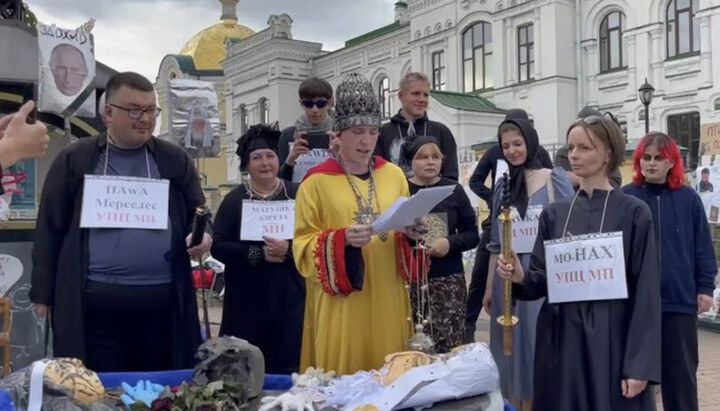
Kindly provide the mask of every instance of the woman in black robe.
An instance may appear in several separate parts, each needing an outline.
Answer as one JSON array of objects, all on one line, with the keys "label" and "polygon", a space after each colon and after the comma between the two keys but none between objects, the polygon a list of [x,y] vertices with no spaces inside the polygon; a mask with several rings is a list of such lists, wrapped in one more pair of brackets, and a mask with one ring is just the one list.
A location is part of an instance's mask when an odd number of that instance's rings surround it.
[{"label": "woman in black robe", "polygon": [[592,233],[622,232],[622,237],[628,298],[617,299],[544,304],[538,317],[536,346],[534,411],[649,411],[655,409],[654,392],[646,385],[660,383],[661,302],[657,251],[654,238],[652,214],[644,202],[613,189],[608,177],[621,165],[624,153],[624,141],[620,129],[610,121],[599,117],[590,117],[573,123],[568,132],[568,145],[573,172],[582,178],[580,189],[574,198],[568,198],[550,205],[541,213],[538,235],[528,271],[524,273],[516,255],[510,271],[501,255],[498,261],[498,274],[504,278],[510,278],[517,284],[513,290],[517,298],[530,300],[548,296],[548,283],[544,241]]},{"label": "woman in black robe", "polygon": [[250,179],[226,195],[219,208],[214,225],[212,255],[220,261],[226,264],[223,314],[220,334],[233,336],[244,339],[260,348],[264,356],[266,372],[272,374],[288,374],[298,371],[305,296],[304,280],[298,273],[293,262],[291,241],[264,237],[264,241],[244,241],[240,240],[243,203],[247,201],[294,201],[298,185],[277,178],[278,163],[277,148],[280,131],[264,126],[254,126],[239,139],[237,152],[241,161],[241,170],[249,172]]}]

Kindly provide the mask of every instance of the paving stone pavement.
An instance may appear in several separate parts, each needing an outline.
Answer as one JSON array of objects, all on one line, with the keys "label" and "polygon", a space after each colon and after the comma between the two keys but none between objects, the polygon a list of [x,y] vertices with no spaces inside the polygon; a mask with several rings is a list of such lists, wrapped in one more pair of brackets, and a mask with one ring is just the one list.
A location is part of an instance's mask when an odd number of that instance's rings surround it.
[{"label": "paving stone pavement", "polygon": [[[699,333],[699,351],[700,363],[698,371],[698,391],[700,411],[720,411],[720,334],[701,329]],[[222,301],[215,299],[210,299],[209,309],[208,307],[212,336],[218,335],[222,314]],[[489,316],[483,312],[478,321],[476,332],[476,341],[489,342]],[[203,318],[201,300],[197,299],[200,310],[200,317]],[[658,411],[663,410],[659,394],[658,395]]]}]

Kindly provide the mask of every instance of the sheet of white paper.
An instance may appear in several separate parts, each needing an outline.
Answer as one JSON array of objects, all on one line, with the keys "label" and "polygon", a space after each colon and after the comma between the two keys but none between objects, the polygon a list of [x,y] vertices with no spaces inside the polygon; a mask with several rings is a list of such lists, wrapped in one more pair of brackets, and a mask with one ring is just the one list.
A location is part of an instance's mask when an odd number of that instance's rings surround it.
[{"label": "sheet of white paper", "polygon": [[450,195],[456,189],[453,185],[428,188],[419,190],[416,194],[409,198],[402,197],[392,204],[372,225],[372,230],[373,234],[381,233],[393,230],[401,230],[408,226],[413,225],[415,220],[426,215],[438,204]]}]

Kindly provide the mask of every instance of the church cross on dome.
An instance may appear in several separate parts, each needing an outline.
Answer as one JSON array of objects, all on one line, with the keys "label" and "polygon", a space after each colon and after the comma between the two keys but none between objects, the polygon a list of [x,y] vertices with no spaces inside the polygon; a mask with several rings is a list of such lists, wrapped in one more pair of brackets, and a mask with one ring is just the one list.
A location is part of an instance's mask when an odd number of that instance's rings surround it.
[{"label": "church cross on dome", "polygon": [[236,22],[238,21],[237,12],[237,5],[239,0],[219,0],[222,6],[222,14],[220,18],[223,21],[229,21]]}]

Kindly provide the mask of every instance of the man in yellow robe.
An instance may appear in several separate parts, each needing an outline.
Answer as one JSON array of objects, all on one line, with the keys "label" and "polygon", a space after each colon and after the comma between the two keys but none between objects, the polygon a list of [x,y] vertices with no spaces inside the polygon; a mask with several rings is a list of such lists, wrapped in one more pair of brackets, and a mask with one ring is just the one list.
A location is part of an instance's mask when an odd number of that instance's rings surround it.
[{"label": "man in yellow robe", "polygon": [[409,194],[407,182],[400,168],[373,155],[381,123],[379,105],[370,83],[360,75],[352,74],[338,86],[336,96],[338,136],[341,142],[339,155],[310,170],[301,184],[297,195],[293,252],[298,271],[306,278],[307,288],[300,370],[312,366],[347,374],[381,367],[387,354],[404,350],[410,333],[408,293],[405,285],[412,272],[412,258],[407,236],[416,238],[422,226],[411,227],[406,232],[372,233],[370,224],[398,198]]}]

